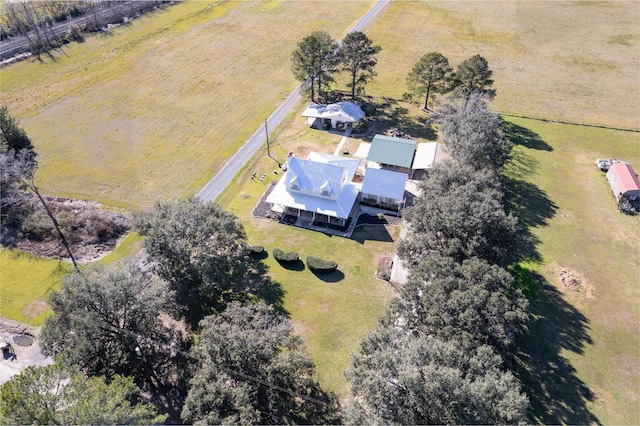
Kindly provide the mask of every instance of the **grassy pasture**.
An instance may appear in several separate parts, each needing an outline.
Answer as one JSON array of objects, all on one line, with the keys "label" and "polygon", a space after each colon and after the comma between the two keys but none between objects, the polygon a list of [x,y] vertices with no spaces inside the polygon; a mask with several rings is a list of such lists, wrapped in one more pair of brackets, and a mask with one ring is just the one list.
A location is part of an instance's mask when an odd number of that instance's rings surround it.
[{"label": "grassy pasture", "polygon": [[458,1],[409,2],[393,2],[367,35],[384,50],[378,55],[377,76],[366,88],[367,93],[398,98],[406,91],[406,76],[419,57],[431,51],[438,51],[447,56],[454,67],[463,60],[478,53],[486,57],[493,72],[498,94],[493,104],[500,112],[569,122],[640,129],[640,3],[635,1],[596,2]]},{"label": "grassy pasture", "polygon": [[[322,386],[344,398],[350,393],[343,372],[348,365],[349,355],[356,350],[359,341],[385,312],[395,293],[387,283],[374,277],[378,260],[383,256],[393,254],[400,228],[370,227],[358,228],[351,240],[279,224],[275,221],[253,218],[251,213],[270,183],[282,176],[273,174],[278,165],[268,156],[264,147],[221,195],[218,201],[242,220],[250,243],[265,246],[270,256],[265,260],[269,275],[284,293],[284,308],[290,315],[296,331],[305,337],[308,349],[317,367],[317,376]],[[300,115],[305,105],[300,105],[270,137],[272,155],[284,162],[287,152],[293,151],[297,157],[305,158],[310,151],[333,153],[341,139],[340,135],[309,128]],[[271,252],[276,247],[289,251],[297,251],[303,260],[309,255],[339,262],[339,272],[324,278],[315,275],[305,267],[301,270],[288,270],[273,259]],[[268,174],[265,182],[249,179],[253,171]]]},{"label": "grassy pasture", "polygon": [[332,2],[227,2],[211,3],[198,1],[180,3],[134,22],[130,27],[114,29],[109,35],[89,37],[85,43],[70,45],[56,61],[26,61],[3,69],[0,84],[3,100],[34,141],[39,157],[38,183],[47,194],[96,199],[104,203],[135,209],[146,207],[161,198],[174,198],[197,192],[274,109],[296,84],[290,70],[289,57],[298,40],[314,30],[323,28],[338,39],[370,6],[372,2],[345,2],[338,9]]},{"label": "grassy pasture", "polygon": [[[535,318],[530,335],[522,339],[518,356],[519,374],[531,399],[533,419],[544,424],[584,424],[598,422],[605,424],[635,424],[640,416],[640,331],[638,327],[640,320],[640,258],[639,217],[630,217],[619,213],[604,174],[592,164],[597,157],[621,157],[640,169],[640,134],[507,117],[512,135],[518,135],[515,159],[508,167],[510,202],[531,232],[534,252],[528,265],[537,284],[537,294],[531,302]],[[568,287],[560,280],[564,270],[583,279],[579,288]]]}]

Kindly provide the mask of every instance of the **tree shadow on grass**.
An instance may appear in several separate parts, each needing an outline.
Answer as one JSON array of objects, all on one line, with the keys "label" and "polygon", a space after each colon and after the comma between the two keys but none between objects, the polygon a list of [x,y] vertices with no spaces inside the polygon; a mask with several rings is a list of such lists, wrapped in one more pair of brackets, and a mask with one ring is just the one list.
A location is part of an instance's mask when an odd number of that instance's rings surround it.
[{"label": "tree shadow on grass", "polygon": [[335,283],[341,281],[345,278],[345,274],[338,270],[330,272],[318,272],[312,271],[313,274],[319,279],[327,283]]},{"label": "tree shadow on grass", "polygon": [[517,341],[518,352],[511,358],[512,370],[519,378],[530,401],[529,415],[532,422],[542,424],[592,424],[601,422],[587,409],[587,403],[595,400],[595,395],[577,375],[569,360],[562,355],[564,349],[582,355],[585,346],[593,343],[589,335],[588,319],[567,301],[558,290],[537,273],[532,272],[532,277],[537,283],[537,296],[529,302],[533,319],[528,333],[519,337]]},{"label": "tree shadow on grass", "polygon": [[554,149],[536,133],[526,128],[508,121],[503,121],[500,127],[504,136],[514,144],[537,150],[551,151]]},{"label": "tree shadow on grass", "polygon": [[408,109],[399,105],[397,101],[390,100],[388,107],[381,111],[376,115],[376,132],[380,134],[384,134],[392,128],[399,128],[404,132],[412,139],[421,138],[434,141],[438,138],[435,130],[418,117],[410,113]]},{"label": "tree shadow on grass", "polygon": [[394,241],[392,237],[387,230],[385,226],[381,225],[375,225],[363,224],[365,225],[360,225],[355,228],[350,238],[363,245],[365,241],[369,241],[392,242]]},{"label": "tree shadow on grass", "polygon": [[246,293],[250,293],[263,300],[270,305],[274,307],[277,311],[287,315],[289,314],[284,307],[284,300],[285,292],[280,283],[272,280],[267,274],[269,267],[261,260],[269,256],[266,252],[248,256],[246,260],[249,266],[245,275],[239,282],[243,283],[244,288],[239,288],[236,290]]}]

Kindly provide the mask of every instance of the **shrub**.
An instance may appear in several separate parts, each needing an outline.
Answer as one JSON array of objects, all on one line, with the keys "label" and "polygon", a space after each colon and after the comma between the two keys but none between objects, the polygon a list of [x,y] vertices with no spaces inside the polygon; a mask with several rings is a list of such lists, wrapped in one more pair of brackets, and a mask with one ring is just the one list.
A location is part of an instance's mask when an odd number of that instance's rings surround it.
[{"label": "shrub", "polygon": [[366,131],[368,127],[368,125],[367,121],[363,119],[364,120],[360,120],[352,125],[353,131],[356,133],[362,133]]},{"label": "shrub", "polygon": [[265,248],[262,246],[256,246],[248,245],[248,247],[247,248],[249,253],[252,254],[259,255],[265,252]]},{"label": "shrub", "polygon": [[278,248],[274,248],[273,251],[273,256],[277,261],[282,262],[294,262],[300,260],[299,256],[297,252],[289,252],[285,253],[285,252]]},{"label": "shrub", "polygon": [[307,267],[314,272],[332,272],[338,269],[338,264],[334,261],[325,260],[312,256],[308,256],[306,260]]}]

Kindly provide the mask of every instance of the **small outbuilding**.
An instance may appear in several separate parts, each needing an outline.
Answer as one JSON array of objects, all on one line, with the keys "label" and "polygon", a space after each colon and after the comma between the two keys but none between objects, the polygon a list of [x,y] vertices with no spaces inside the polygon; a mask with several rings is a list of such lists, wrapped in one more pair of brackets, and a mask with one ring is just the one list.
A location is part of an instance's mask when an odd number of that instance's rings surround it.
[{"label": "small outbuilding", "polygon": [[354,123],[359,121],[364,118],[365,114],[363,110],[357,105],[347,101],[343,102],[325,105],[326,104],[312,104],[307,107],[301,115],[307,118],[307,124],[317,127],[321,127],[325,123],[330,123],[331,127],[335,128],[339,122],[344,123]]},{"label": "small outbuilding", "polygon": [[606,175],[614,195],[617,201],[620,201],[620,199],[625,198],[631,201],[637,201],[640,197],[640,182],[631,165],[624,162],[618,162],[610,165]]}]

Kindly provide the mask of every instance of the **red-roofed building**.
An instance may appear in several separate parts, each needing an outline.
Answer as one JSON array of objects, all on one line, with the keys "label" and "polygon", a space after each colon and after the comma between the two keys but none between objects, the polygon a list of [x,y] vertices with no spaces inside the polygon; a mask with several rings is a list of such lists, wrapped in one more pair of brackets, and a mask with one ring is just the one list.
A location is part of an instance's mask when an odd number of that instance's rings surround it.
[{"label": "red-roofed building", "polygon": [[640,182],[633,169],[629,163],[619,162],[611,165],[606,175],[612,189],[614,195],[618,201],[622,198],[626,198],[631,201],[636,201],[640,196]]}]

